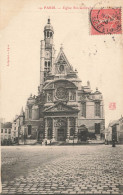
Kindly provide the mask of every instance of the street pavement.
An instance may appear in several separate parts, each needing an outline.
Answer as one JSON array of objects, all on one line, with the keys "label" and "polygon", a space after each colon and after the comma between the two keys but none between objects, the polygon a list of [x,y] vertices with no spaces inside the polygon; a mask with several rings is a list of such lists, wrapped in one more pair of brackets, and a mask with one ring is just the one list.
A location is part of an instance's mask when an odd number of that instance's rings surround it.
[{"label": "street pavement", "polygon": [[118,145],[114,148],[110,145],[83,145],[79,146],[18,146],[2,147],[1,151],[2,155],[2,194],[119,194],[123,194],[123,145]]}]

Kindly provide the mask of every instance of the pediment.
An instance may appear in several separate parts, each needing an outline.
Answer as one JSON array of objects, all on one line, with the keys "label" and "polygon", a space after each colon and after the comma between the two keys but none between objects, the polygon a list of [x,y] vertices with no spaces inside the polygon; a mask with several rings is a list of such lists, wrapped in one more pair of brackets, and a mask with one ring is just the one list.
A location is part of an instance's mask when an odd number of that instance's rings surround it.
[{"label": "pediment", "polygon": [[44,112],[77,112],[80,111],[76,109],[71,107],[71,106],[66,105],[62,103],[59,103],[55,104],[55,105],[45,109]]},{"label": "pediment", "polygon": [[56,66],[64,65],[65,66],[68,68],[69,72],[74,70],[73,69],[73,68],[70,64],[65,54],[61,48],[60,51],[55,61]]}]

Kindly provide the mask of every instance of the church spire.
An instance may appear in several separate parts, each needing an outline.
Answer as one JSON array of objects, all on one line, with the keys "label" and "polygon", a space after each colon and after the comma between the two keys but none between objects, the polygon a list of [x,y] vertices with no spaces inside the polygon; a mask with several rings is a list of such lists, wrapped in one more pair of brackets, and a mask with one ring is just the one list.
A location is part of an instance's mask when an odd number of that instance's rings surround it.
[{"label": "church spire", "polygon": [[50,21],[50,18],[48,18],[47,24],[44,28],[44,36],[45,44],[46,48],[52,48],[53,42],[53,37],[54,31]]}]

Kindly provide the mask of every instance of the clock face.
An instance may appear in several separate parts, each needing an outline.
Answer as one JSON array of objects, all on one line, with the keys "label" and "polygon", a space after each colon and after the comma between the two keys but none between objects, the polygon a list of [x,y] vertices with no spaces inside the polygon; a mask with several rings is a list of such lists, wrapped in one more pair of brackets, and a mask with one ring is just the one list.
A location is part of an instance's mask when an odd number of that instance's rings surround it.
[{"label": "clock face", "polygon": [[46,58],[50,58],[51,57],[51,53],[48,51],[47,50],[45,54]]}]

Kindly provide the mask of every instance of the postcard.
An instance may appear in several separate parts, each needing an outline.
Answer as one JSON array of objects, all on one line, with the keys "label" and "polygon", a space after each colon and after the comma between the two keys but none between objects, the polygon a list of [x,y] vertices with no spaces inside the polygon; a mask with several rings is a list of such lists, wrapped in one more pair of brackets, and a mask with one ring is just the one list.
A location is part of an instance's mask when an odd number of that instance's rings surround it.
[{"label": "postcard", "polygon": [[4,194],[123,194],[123,176],[122,172],[123,152],[123,66],[123,13],[122,15],[123,4],[122,0],[48,0],[0,0],[1,11],[0,32],[1,45],[0,70],[1,80],[0,84],[1,96],[1,115],[0,119],[1,127],[1,193]]}]

